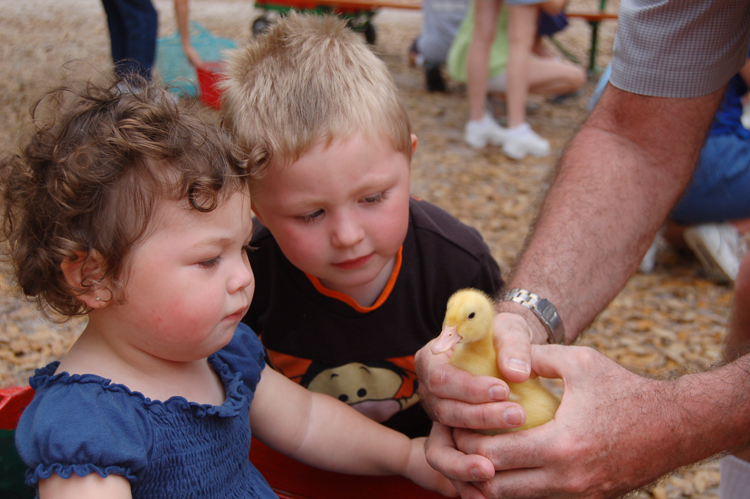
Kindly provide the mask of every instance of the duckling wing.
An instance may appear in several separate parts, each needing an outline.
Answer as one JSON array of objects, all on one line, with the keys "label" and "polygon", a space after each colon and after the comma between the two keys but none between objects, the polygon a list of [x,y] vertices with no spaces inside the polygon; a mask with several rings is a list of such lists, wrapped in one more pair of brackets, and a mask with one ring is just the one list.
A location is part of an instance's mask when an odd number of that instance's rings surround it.
[{"label": "duckling wing", "polygon": [[553,419],[556,411],[560,403],[559,399],[544,387],[541,383],[539,379],[530,379],[522,384],[510,384],[511,392],[518,397],[517,402],[523,407],[527,414],[527,419],[525,424],[517,429],[529,429],[543,424]]},{"label": "duckling wing", "polygon": [[450,364],[454,366],[472,373],[473,374],[490,376],[495,377],[501,377],[497,365],[496,357],[494,356],[462,355],[461,352],[455,352],[453,356],[450,360]]}]

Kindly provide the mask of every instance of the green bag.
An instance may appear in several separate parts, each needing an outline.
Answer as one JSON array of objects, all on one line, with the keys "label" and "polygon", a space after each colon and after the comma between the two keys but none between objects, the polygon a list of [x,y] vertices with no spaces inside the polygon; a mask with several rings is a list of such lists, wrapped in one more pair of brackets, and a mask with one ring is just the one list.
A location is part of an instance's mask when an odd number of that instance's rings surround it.
[{"label": "green bag", "polygon": [[27,467],[21,460],[16,450],[14,438],[15,430],[4,430],[0,429],[0,497],[11,499],[33,499],[36,494],[35,490],[25,485],[24,480]]},{"label": "green bag", "polygon": [[[155,69],[158,74],[165,84],[169,84],[171,91],[179,96],[195,97],[201,95],[195,68],[190,64],[182,49],[182,44],[179,31],[172,35],[159,37],[157,41]],[[197,22],[191,22],[190,33],[191,43],[203,60],[207,62],[223,60],[223,52],[236,47],[236,43],[232,39],[217,37]]]},{"label": "green bag", "polygon": [[[462,23],[452,43],[447,57],[446,68],[451,78],[456,81],[467,82],[467,72],[466,68],[470,46],[472,42],[475,15],[473,2],[472,2]],[[490,52],[488,64],[489,78],[494,78],[506,70],[508,55],[507,20],[507,9],[503,6],[498,16],[497,31]]]}]

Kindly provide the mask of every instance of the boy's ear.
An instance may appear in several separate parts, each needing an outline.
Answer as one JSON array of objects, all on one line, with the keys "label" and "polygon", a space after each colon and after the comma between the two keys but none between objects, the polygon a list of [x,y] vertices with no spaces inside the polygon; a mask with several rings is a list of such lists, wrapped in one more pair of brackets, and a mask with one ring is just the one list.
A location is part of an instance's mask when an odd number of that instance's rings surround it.
[{"label": "boy's ear", "polygon": [[[90,255],[86,259],[86,253],[82,252],[75,252],[76,256],[76,260],[66,259],[61,262],[61,269],[68,285],[75,289],[85,289],[83,285],[84,276],[95,276],[101,273],[100,269],[102,261],[100,254],[93,249]],[[90,309],[102,308],[109,303],[109,299],[108,290],[99,285],[94,285],[86,289],[88,290],[81,294],[76,294],[75,298],[82,302]]]},{"label": "boy's ear", "polygon": [[417,141],[418,143],[417,137],[415,134],[411,134],[411,142],[412,154],[414,154],[417,147]]}]

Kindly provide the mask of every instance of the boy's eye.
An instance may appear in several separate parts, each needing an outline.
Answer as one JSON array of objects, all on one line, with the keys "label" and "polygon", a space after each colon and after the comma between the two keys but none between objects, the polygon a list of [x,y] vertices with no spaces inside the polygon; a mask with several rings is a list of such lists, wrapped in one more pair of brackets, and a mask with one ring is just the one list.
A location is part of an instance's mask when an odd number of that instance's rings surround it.
[{"label": "boy's eye", "polygon": [[321,209],[314,212],[301,216],[297,217],[298,221],[301,223],[309,223],[319,218],[324,214],[324,210]]},{"label": "boy's eye", "polygon": [[204,268],[209,269],[217,266],[219,263],[221,259],[219,256],[213,258],[199,262],[198,265]]},{"label": "boy's eye", "polygon": [[386,192],[382,192],[371,196],[368,196],[364,198],[364,202],[368,203],[369,204],[375,204],[381,202],[386,199]]}]

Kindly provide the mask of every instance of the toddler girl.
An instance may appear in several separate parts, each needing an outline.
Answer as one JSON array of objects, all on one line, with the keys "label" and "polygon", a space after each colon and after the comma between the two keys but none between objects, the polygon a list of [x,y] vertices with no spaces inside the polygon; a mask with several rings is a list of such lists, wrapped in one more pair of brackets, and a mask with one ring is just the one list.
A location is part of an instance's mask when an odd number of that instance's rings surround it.
[{"label": "toddler girl", "polygon": [[251,329],[239,324],[253,297],[254,279],[245,251],[252,234],[249,188],[251,178],[224,133],[181,111],[167,92],[143,81],[132,92],[125,81],[102,85],[88,84],[50,92],[34,109],[35,130],[21,152],[2,161],[4,233],[15,276],[25,295],[36,301],[46,313],[67,318],[86,314],[89,324],[64,359],[38,370],[30,382],[37,395],[23,415],[16,431],[18,451],[29,467],[27,483],[38,487],[40,498],[65,497],[149,498],[188,497],[237,498],[276,496],[248,459],[251,431],[268,445],[306,463],[334,471],[361,474],[401,474],[426,487],[456,495],[449,482],[427,465],[422,443],[375,423],[332,398],[308,391],[271,369],[265,369],[261,344]]}]

